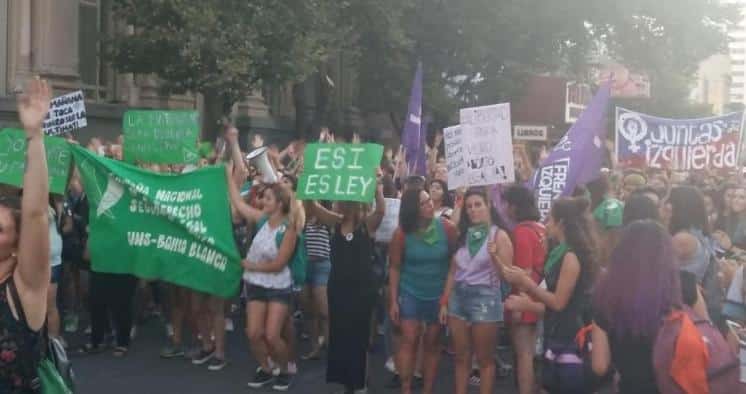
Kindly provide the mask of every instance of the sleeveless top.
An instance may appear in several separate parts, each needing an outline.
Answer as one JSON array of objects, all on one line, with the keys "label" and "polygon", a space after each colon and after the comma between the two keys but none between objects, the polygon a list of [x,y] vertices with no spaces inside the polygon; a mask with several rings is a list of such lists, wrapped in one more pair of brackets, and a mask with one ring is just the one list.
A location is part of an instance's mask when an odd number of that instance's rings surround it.
[{"label": "sleeveless top", "polygon": [[347,234],[342,234],[341,225],[337,225],[331,240],[331,253],[330,257],[332,265],[329,281],[330,292],[340,287],[347,289],[355,289],[359,295],[372,295],[374,291],[373,261],[374,257],[373,241],[364,223],[357,227],[353,233]]},{"label": "sleeveless top", "polygon": [[[581,261],[579,276],[572,294],[564,310],[558,312],[546,307],[544,322],[544,329],[545,341],[559,342],[563,344],[572,343],[578,331],[585,326],[586,320],[586,315],[590,310],[590,289],[587,269]],[[564,263],[564,255],[561,261],[553,266],[552,271],[547,273],[546,278],[547,289],[551,292],[556,292],[561,270]]]},{"label": "sleeveless top", "polygon": [[8,293],[12,293],[12,289],[8,288],[13,278],[12,274],[4,283],[0,284],[0,393],[24,394],[37,392],[31,387],[39,385],[36,370],[42,356],[42,340],[40,332],[34,332],[29,328],[25,319],[20,319],[22,308],[19,297],[13,296],[14,304],[19,316],[18,321],[13,315],[8,298]]},{"label": "sleeveless top", "polygon": [[[278,233],[286,231],[287,227],[284,223],[272,228],[267,221],[261,227],[254,238],[250,247],[246,258],[250,261],[259,263],[271,261],[277,258],[279,251],[276,240]],[[279,272],[245,272],[242,278],[250,284],[272,289],[285,289],[292,286],[292,279],[289,267],[287,265]]]},{"label": "sleeveless top", "polygon": [[487,248],[488,243],[493,241],[498,230],[498,226],[492,226],[488,237],[478,251],[475,256],[471,256],[466,245],[459,248],[455,255],[456,270],[454,276],[456,282],[474,286],[487,286],[495,288],[500,288],[500,282],[499,277]]},{"label": "sleeveless top", "polygon": [[417,298],[426,301],[439,299],[445,286],[449,268],[449,244],[447,235],[445,231],[443,221],[439,219],[434,219],[437,236],[437,241],[432,245],[426,242],[416,233],[406,234],[405,238],[400,280],[400,289]]}]

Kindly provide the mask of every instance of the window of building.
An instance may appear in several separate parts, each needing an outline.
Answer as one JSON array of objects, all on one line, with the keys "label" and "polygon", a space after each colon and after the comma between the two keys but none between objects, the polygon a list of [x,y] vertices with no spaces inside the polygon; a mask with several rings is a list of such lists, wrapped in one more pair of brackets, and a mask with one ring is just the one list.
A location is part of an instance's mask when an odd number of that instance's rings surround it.
[{"label": "window of building", "polygon": [[109,0],[80,0],[79,7],[79,69],[82,87],[88,100],[99,101],[105,101],[108,97],[108,80],[109,72],[101,57],[101,41],[108,30],[108,20]]}]

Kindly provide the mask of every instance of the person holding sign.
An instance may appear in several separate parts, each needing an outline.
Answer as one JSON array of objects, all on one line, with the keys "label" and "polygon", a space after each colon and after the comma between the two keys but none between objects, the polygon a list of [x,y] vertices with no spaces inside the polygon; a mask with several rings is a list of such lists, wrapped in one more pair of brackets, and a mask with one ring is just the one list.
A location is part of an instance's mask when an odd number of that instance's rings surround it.
[{"label": "person holding sign", "polygon": [[455,352],[456,372],[455,393],[466,394],[471,367],[473,351],[479,366],[481,393],[492,393],[496,375],[496,367],[494,354],[496,347],[498,324],[503,321],[503,306],[501,300],[500,276],[504,266],[512,266],[513,248],[511,241],[497,212],[483,188],[474,188],[465,193],[464,215],[459,222],[460,231],[459,248],[452,260],[440,309],[440,319],[442,324],[447,323],[451,331]]},{"label": "person holding sign", "polygon": [[47,204],[49,191],[47,167],[42,125],[50,106],[51,92],[47,82],[37,78],[27,84],[24,94],[19,97],[18,110],[21,122],[26,133],[27,147],[22,201],[7,199],[0,200],[0,328],[0,342],[4,353],[0,363],[0,393],[35,393],[38,388],[37,368],[42,358],[42,340],[40,331],[45,322],[47,311],[47,292],[50,285],[50,253]]},{"label": "person holding sign", "polygon": [[[258,230],[242,265],[245,271],[244,278],[248,298],[247,309],[247,332],[254,357],[260,365],[253,380],[249,383],[249,387],[260,388],[273,383],[273,389],[284,391],[288,389],[291,383],[291,377],[288,372],[288,346],[282,335],[283,327],[287,319],[292,297],[292,278],[288,265],[294,253],[298,234],[294,226],[289,225],[289,217],[291,206],[291,195],[287,188],[280,184],[273,184],[266,188],[262,196],[262,211],[258,210],[245,203],[241,197],[236,183],[231,180],[233,173],[233,164],[226,165],[232,207],[248,222],[256,223]],[[273,376],[273,368],[269,362],[269,356],[280,369],[279,375]]]},{"label": "person holding sign", "polygon": [[401,327],[402,335],[396,364],[402,383],[402,394],[411,394],[413,373],[417,352],[424,325],[424,356],[423,360],[424,384],[423,394],[432,394],[441,350],[438,342],[441,328],[439,324],[439,300],[443,297],[449,269],[449,262],[457,243],[457,231],[454,225],[445,219],[434,217],[434,208],[429,194],[423,189],[409,189],[404,194],[401,201],[399,227],[395,232],[389,249],[390,257],[389,279],[390,303],[389,313],[393,323]]},{"label": "person holding sign", "polygon": [[376,189],[376,210],[366,215],[365,205],[355,202],[342,201],[338,205],[339,213],[328,210],[316,202],[310,202],[306,204],[309,217],[315,217],[318,223],[334,229],[331,241],[331,270],[327,287],[329,314],[329,340],[327,374],[327,382],[343,384],[345,388],[345,393],[354,393],[365,389],[367,378],[367,354],[371,329],[370,321],[377,297],[374,279],[374,235],[384,216],[386,204],[383,196],[381,183],[379,178]]}]

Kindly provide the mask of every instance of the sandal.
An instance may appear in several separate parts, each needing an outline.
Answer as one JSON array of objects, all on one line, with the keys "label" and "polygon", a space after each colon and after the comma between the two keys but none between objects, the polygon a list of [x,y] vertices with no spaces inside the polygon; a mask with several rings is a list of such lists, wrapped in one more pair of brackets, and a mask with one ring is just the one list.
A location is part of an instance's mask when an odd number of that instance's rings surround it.
[{"label": "sandal", "polygon": [[114,348],[113,352],[113,356],[119,358],[125,357],[128,351],[128,348],[119,346],[118,346]]}]

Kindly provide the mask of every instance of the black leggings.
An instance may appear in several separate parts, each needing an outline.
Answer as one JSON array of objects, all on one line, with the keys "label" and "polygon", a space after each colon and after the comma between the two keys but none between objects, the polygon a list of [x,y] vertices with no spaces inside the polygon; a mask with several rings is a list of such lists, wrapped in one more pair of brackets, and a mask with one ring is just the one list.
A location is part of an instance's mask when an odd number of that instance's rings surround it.
[{"label": "black leggings", "polygon": [[110,316],[115,326],[117,346],[124,347],[129,347],[131,330],[133,322],[133,303],[137,280],[133,275],[102,273],[91,271],[89,276],[90,280],[89,300],[92,330],[91,335],[91,345],[96,346],[101,345],[109,326]]}]

